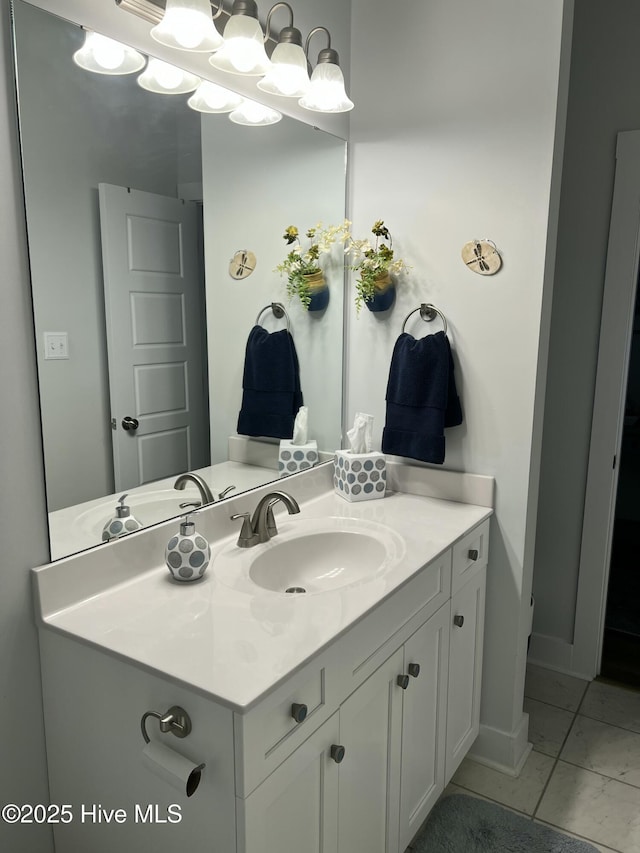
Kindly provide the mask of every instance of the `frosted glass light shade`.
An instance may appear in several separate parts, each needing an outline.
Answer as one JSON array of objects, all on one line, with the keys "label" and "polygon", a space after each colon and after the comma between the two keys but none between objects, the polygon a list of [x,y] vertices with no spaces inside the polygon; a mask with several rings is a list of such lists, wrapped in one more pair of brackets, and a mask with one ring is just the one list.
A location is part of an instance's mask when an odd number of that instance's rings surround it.
[{"label": "frosted glass light shade", "polygon": [[145,63],[145,57],[137,51],[112,39],[95,32],[86,30],[84,46],[73,54],[73,61],[80,67],[91,72],[109,75],[119,75],[132,73],[141,69]]},{"label": "frosted glass light shade", "polygon": [[146,90],[162,94],[183,94],[195,90],[200,82],[200,78],[170,64],[150,56],[146,70],[137,79],[138,84]]},{"label": "frosted glass light shade", "polygon": [[345,89],[343,74],[339,66],[328,62],[322,62],[317,65],[312,74],[309,88],[307,92],[299,101],[300,106],[312,111],[332,113],[347,112],[354,108],[354,104],[347,96]]},{"label": "frosted glass light shade", "polygon": [[257,87],[264,92],[290,97],[301,97],[307,92],[310,82],[307,67],[307,59],[301,46],[291,43],[279,43],[275,47],[271,57],[271,66],[264,78],[257,83]]},{"label": "frosted glass light shade", "polygon": [[202,81],[195,92],[187,101],[189,107],[197,111],[205,113],[227,113],[239,107],[243,103],[243,98],[235,93],[227,89],[209,81]]},{"label": "frosted glass light shade", "polygon": [[199,52],[212,52],[219,49],[223,43],[223,39],[216,29],[212,19],[209,0],[167,0],[165,13],[161,22],[151,29],[151,35],[156,41],[174,48]]},{"label": "frosted glass light shade", "polygon": [[274,124],[281,120],[283,116],[279,112],[254,101],[244,100],[240,107],[231,112],[229,118],[233,123],[249,126],[262,126]]},{"label": "frosted glass light shade", "polygon": [[232,15],[226,25],[224,32],[224,43],[221,49],[208,59],[215,68],[228,72],[250,76],[262,76],[267,72],[271,64],[264,47],[263,33],[259,21],[255,18],[245,15]]}]

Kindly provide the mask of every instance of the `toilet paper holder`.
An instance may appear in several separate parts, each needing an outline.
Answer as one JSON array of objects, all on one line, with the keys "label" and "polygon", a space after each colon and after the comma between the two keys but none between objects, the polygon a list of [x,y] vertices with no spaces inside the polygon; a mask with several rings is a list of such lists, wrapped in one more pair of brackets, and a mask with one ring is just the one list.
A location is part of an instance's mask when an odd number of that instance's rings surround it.
[{"label": "toilet paper holder", "polygon": [[192,730],[192,726],[190,718],[186,710],[179,706],[174,705],[163,714],[153,711],[148,711],[143,714],[140,722],[142,735],[146,743],[150,743],[150,739],[146,730],[146,724],[148,717],[158,718],[160,731],[165,734],[169,733],[179,738],[184,738],[188,736]]}]

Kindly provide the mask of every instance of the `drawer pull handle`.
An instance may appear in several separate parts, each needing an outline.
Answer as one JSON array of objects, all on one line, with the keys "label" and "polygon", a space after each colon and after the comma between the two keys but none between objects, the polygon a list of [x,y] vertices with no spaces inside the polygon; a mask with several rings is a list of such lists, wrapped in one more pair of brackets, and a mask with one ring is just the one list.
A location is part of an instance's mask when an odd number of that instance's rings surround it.
[{"label": "drawer pull handle", "polygon": [[302,723],[306,719],[308,711],[306,704],[297,703],[293,703],[291,707],[291,715],[296,722],[297,723]]},{"label": "drawer pull handle", "polygon": [[330,757],[338,764],[342,762],[344,758],[345,754],[345,747],[341,745],[333,744],[330,749]]},{"label": "drawer pull handle", "polygon": [[459,614],[454,616],[453,622],[456,627],[462,627],[464,624],[464,616]]},{"label": "drawer pull handle", "polygon": [[404,690],[406,690],[409,684],[409,676],[405,674],[397,675],[397,684]]},{"label": "drawer pull handle", "polygon": [[470,549],[468,552],[468,559],[472,561],[477,561],[479,556],[479,552],[478,549]]},{"label": "drawer pull handle", "polygon": [[416,663],[411,663],[408,667],[408,671],[409,675],[415,678],[418,678],[420,671],[420,665]]}]

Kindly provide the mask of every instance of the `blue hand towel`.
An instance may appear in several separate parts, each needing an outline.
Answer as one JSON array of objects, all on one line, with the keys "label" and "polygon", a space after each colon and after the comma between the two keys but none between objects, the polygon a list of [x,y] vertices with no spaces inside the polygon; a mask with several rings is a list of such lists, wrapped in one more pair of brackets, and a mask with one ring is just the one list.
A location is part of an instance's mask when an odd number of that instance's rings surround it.
[{"label": "blue hand towel", "polygon": [[270,333],[258,324],[251,329],[246,346],[243,380],[243,394],[237,429],[239,434],[280,438],[292,438],[295,417],[303,401],[300,385],[298,360],[292,336],[286,329]]},{"label": "blue hand towel", "polygon": [[412,458],[426,462],[440,464],[444,463],[445,453],[444,428],[462,424],[462,413],[454,379],[454,368],[449,342],[444,332],[439,332],[417,340],[407,333],[402,333],[396,341],[391,361],[386,397],[386,420],[382,440],[382,449],[385,453]]}]

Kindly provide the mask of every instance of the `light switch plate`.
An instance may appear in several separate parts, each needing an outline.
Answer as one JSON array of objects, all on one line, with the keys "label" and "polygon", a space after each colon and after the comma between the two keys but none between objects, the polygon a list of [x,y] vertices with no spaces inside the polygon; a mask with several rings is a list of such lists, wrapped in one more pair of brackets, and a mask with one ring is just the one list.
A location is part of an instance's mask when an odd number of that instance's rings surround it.
[{"label": "light switch plate", "polygon": [[57,359],[69,359],[68,344],[68,332],[44,332],[45,360]]}]

